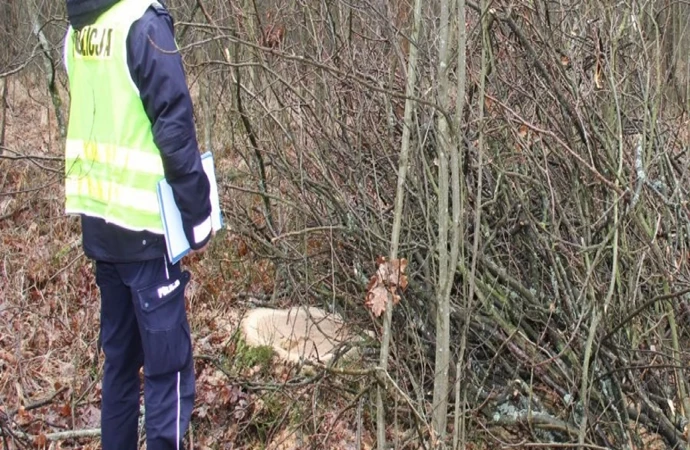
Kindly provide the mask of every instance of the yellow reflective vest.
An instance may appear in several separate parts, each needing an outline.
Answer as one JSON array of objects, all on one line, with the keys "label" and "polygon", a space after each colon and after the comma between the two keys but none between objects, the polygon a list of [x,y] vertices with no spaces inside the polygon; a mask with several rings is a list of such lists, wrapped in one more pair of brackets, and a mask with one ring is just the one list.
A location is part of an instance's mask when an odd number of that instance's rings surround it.
[{"label": "yellow reflective vest", "polygon": [[121,0],[99,17],[95,23],[80,30],[69,29],[66,36],[64,57],[68,75],[71,97],[66,145],[65,172],[66,210],[67,214],[82,214],[101,218],[124,228],[137,231],[146,230],[162,235],[163,229],[156,188],[164,173],[160,152],[154,142],[151,124],[143,106],[138,90],[131,77],[127,61],[127,38],[131,25],[140,18],[152,4],[152,0]]}]

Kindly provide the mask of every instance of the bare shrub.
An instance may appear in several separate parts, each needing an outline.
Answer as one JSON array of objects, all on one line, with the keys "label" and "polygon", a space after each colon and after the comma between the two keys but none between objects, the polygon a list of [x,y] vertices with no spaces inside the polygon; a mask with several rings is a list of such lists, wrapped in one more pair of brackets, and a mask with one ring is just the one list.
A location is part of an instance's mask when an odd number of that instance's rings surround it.
[{"label": "bare shrub", "polygon": [[[444,421],[431,419],[443,393],[433,393],[441,372],[456,420],[446,427],[456,445],[481,440],[486,442],[576,444],[586,448],[644,448],[653,436],[676,448],[686,448],[684,430],[690,418],[690,389],[685,380],[688,305],[687,114],[687,32],[681,19],[688,6],[658,2],[468,2],[465,17],[456,15],[457,2],[424,2],[419,40],[412,41],[412,2],[228,1],[171,1],[197,107],[200,141],[217,154],[220,188],[230,234],[214,248],[219,261],[197,262],[211,281],[199,288],[201,298],[220,310],[226,297],[277,306],[307,304],[333,310],[381,338],[381,321],[364,308],[368,281],[377,269],[376,259],[391,253],[405,103],[414,102],[407,178],[404,184],[398,255],[407,259],[408,285],[392,315],[390,359],[385,371],[378,369],[376,344],[365,345],[362,368],[317,368],[318,376],[294,383],[312,383],[323,377],[341,388],[339,402],[327,395],[310,397],[310,402],[333,401],[361,428],[373,430],[375,420],[383,420],[395,448],[451,445],[443,435]],[[299,423],[269,408],[272,425],[263,430],[245,422],[242,439],[261,431],[275,438],[284,422],[306,434],[340,429],[326,407]],[[228,246],[243,257],[252,255],[246,291],[229,294],[219,287],[240,273]],[[449,314],[449,367],[437,367],[437,318]],[[448,63],[440,65],[443,8],[449,12]],[[410,48],[419,55],[413,94],[405,92]],[[7,67],[18,67],[11,54],[32,54],[19,40],[8,46]],[[382,388],[386,414],[375,417],[373,384]],[[452,249],[452,230],[458,230],[458,267],[446,268]],[[458,52],[459,23],[467,24],[466,55]],[[284,398],[309,396],[284,379]],[[447,288],[450,311],[437,310]],[[211,346],[213,364],[228,356]],[[457,224],[449,223],[453,205],[460,205]],[[227,401],[236,408],[243,396],[237,393]],[[450,148],[460,152],[455,163],[446,156]],[[258,393],[278,388],[250,384]],[[466,68],[466,90],[462,87],[460,66]],[[446,178],[458,163],[457,180]],[[205,366],[204,379],[216,376]],[[8,20],[23,20],[15,10]]]}]

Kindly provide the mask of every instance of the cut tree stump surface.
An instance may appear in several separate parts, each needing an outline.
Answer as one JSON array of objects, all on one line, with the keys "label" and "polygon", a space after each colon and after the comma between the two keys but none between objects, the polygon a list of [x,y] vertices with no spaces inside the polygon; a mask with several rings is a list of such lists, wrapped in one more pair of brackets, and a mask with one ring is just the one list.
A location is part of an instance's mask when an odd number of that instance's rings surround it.
[{"label": "cut tree stump surface", "polygon": [[242,331],[248,346],[271,346],[281,359],[290,362],[298,362],[302,359],[325,363],[332,359],[335,348],[352,337],[339,316],[314,307],[294,307],[289,309],[258,308],[249,311],[242,322]]}]

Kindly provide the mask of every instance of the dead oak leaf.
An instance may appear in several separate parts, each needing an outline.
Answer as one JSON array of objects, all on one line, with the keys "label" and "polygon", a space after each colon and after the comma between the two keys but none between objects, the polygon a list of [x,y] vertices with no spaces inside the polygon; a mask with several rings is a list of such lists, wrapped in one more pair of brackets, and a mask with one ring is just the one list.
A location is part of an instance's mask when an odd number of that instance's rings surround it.
[{"label": "dead oak leaf", "polygon": [[372,312],[377,318],[385,311],[388,299],[389,291],[385,287],[380,284],[376,284],[374,287],[369,290],[367,294],[367,298],[365,302],[365,306],[372,311]]},{"label": "dead oak leaf", "polygon": [[397,293],[398,288],[404,290],[408,284],[408,280],[405,271],[408,263],[406,259],[396,259],[390,260],[385,257],[379,257],[376,262],[378,266],[375,275],[371,278],[367,287],[367,294],[365,302],[365,306],[372,311],[377,318],[386,310],[389,298],[394,306],[400,301],[400,297]]},{"label": "dead oak leaf", "polygon": [[405,258],[389,260],[387,257],[379,257],[377,260],[378,268],[375,276],[379,282],[383,283],[389,286],[397,286],[404,290],[407,286],[408,282],[407,277],[405,273],[408,262]]}]

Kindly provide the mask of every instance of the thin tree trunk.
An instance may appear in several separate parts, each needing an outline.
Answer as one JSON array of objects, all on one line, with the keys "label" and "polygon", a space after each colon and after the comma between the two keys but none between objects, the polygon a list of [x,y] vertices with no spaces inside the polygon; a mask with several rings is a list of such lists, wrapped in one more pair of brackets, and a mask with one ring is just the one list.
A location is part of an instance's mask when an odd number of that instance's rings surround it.
[{"label": "thin tree trunk", "polygon": [[7,77],[2,77],[0,80],[0,155],[4,154],[3,153],[3,149],[5,142],[6,118],[7,106]]},{"label": "thin tree trunk", "polygon": [[[459,213],[459,189],[453,185],[454,218],[457,222],[453,223],[453,243],[455,247],[449,253],[448,244],[449,224],[450,220],[448,196],[450,191],[449,169],[449,155],[453,150],[447,117],[439,113],[437,117],[438,138],[437,143],[439,170],[438,223],[438,280],[436,288],[436,331],[435,364],[432,410],[432,426],[437,440],[436,447],[445,448],[444,442],[446,434],[449,385],[450,343],[450,292],[453,282],[459,244],[457,229],[460,217],[455,217],[455,213]],[[451,6],[449,0],[441,0],[440,9],[439,56],[437,94],[439,105],[444,112],[448,112],[450,103],[448,92],[448,74],[450,35],[450,12]],[[457,167],[452,170],[457,177]],[[456,260],[451,262],[451,252]],[[457,155],[453,158],[457,164]]]},{"label": "thin tree trunk", "polygon": [[213,133],[213,122],[214,122],[212,109],[211,80],[211,73],[207,73],[203,75],[199,85],[200,91],[200,96],[203,119],[203,139],[205,151],[212,151]]},{"label": "thin tree trunk", "polygon": [[[462,122],[465,100],[466,78],[466,23],[465,0],[457,0],[458,46],[457,75],[458,73],[456,106],[455,145],[451,154],[451,161],[453,192],[453,240],[451,246],[452,250],[456,248],[456,239],[460,240],[457,247],[458,253],[455,257],[456,262],[460,256],[464,264],[464,240],[462,234],[461,214],[464,209],[465,194],[464,189],[465,181],[461,180],[462,154],[460,150],[462,143]],[[466,391],[461,384],[468,335],[470,322],[471,300],[468,295],[464,295],[465,303],[466,319],[462,331],[460,348],[456,365],[455,399],[454,422],[453,450],[465,449],[465,409]]]},{"label": "thin tree trunk", "polygon": [[690,48],[690,35],[688,21],[689,6],[683,2],[674,3],[670,5],[671,20],[671,36],[668,38],[671,42],[671,53],[670,58],[672,62],[674,83],[674,87],[678,102],[678,106],[685,107],[688,100],[688,84],[690,76],[688,68],[689,64],[687,55]]},{"label": "thin tree trunk", "polygon": [[[206,68],[201,71],[198,77],[199,101],[201,109],[202,124],[201,127],[202,147],[204,151],[211,151],[213,138],[213,123],[212,98],[211,87],[212,69]],[[193,51],[194,64],[198,64],[206,59],[210,59],[212,55],[208,55],[209,49],[199,46]],[[218,45],[220,51],[222,54],[222,45]],[[195,4],[195,8],[198,8],[199,4]]]},{"label": "thin tree trunk", "polygon": [[[479,131],[477,151],[477,185],[475,191],[475,195],[476,201],[474,215],[474,233],[472,245],[472,259],[470,269],[468,293],[465,301],[468,306],[466,320],[470,320],[470,308],[472,304],[475,293],[476,285],[476,273],[481,232],[482,200],[483,176],[483,155],[485,151],[485,134],[484,130],[486,79],[488,71],[489,61],[489,45],[487,5],[486,0],[480,0],[482,39],[481,65],[478,98],[478,105],[479,109],[477,126]],[[469,323],[466,323],[463,332],[463,339],[462,346],[463,353],[467,335],[469,328]],[[460,377],[460,369],[456,375]],[[464,16],[458,19],[464,21]],[[457,114],[462,114],[462,111],[458,111]],[[464,359],[464,353],[460,356]]]},{"label": "thin tree trunk", "polygon": [[34,1],[30,0],[27,4],[31,20],[32,27],[32,31],[38,40],[43,54],[43,61],[48,91],[49,91],[55,111],[58,126],[61,138],[66,135],[66,127],[64,117],[62,111],[62,100],[59,94],[56,81],[56,76],[55,65],[51,54],[50,45],[43,31],[37,7]]},{"label": "thin tree trunk", "polygon": [[[409,157],[413,114],[417,104],[412,100],[417,82],[417,68],[418,40],[420,33],[422,14],[421,15],[422,0],[415,0],[413,25],[407,70],[406,97],[404,115],[404,123],[399,163],[397,185],[390,251],[389,255],[391,260],[397,259],[405,194],[405,184],[407,173]],[[389,293],[383,323],[383,333],[380,354],[380,360],[379,364],[382,370],[387,370],[389,352],[392,315],[392,300]],[[386,429],[385,410],[383,400],[383,389],[380,385],[377,390],[377,438],[378,450],[386,450]]]}]

